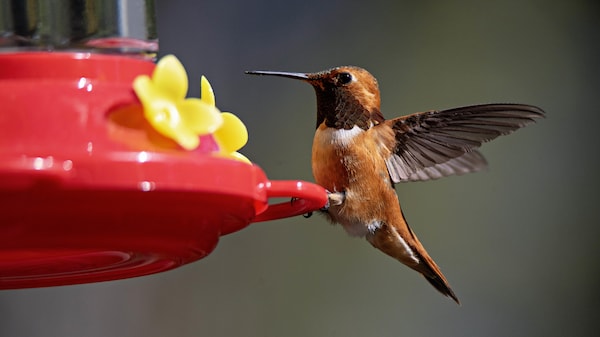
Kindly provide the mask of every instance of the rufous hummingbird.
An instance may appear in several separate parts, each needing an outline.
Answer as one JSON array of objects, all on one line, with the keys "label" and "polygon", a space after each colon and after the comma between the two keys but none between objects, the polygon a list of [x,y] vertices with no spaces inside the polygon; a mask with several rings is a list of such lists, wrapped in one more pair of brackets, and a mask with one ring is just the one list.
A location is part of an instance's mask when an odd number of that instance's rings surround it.
[{"label": "rufous hummingbird", "polygon": [[386,120],[380,110],[380,94],[376,78],[364,69],[352,66],[343,66],[315,73],[301,73],[266,71],[248,71],[247,74],[280,76],[305,81],[312,85],[317,95],[317,119],[312,151],[312,169],[315,181],[329,191],[329,205],[322,211],[331,222],[340,223],[351,236],[365,237],[376,248],[420,273],[439,291],[459,303],[458,299],[443,274],[408,225],[403,215],[394,187],[394,183],[435,179],[451,175],[477,171],[487,166],[485,159],[476,149],[483,143],[527,125],[544,116],[544,111],[535,106],[519,104],[484,104],[437,111],[428,111]]}]

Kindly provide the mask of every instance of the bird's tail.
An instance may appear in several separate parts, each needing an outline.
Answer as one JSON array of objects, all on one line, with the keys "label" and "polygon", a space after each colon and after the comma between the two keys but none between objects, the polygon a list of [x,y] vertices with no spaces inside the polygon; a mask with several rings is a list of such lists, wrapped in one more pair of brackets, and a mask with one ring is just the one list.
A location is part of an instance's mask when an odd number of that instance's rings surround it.
[{"label": "bird's tail", "polygon": [[421,272],[425,279],[442,294],[451,298],[458,304],[460,305],[460,302],[444,276],[439,269],[439,268],[432,259],[428,257],[431,264],[428,268],[432,270],[432,273],[425,273]]},{"label": "bird's tail", "polygon": [[366,237],[369,242],[375,247],[406,265],[422,274],[428,282],[442,294],[451,298],[458,304],[460,303],[457,297],[451,288],[448,282],[437,265],[428,254],[416,236],[405,221],[397,227],[382,223],[380,227]]}]

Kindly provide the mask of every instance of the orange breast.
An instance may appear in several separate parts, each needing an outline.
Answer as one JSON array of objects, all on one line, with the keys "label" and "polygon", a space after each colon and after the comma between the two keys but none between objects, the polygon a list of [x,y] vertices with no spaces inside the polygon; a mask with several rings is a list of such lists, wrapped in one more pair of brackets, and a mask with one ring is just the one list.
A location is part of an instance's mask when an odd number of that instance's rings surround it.
[{"label": "orange breast", "polygon": [[360,183],[363,179],[368,180],[376,173],[380,176],[388,177],[385,159],[389,157],[395,141],[393,131],[383,125],[374,126],[366,131],[356,126],[350,130],[330,128],[323,123],[317,128],[313,141],[312,158],[313,174],[317,183],[327,188],[332,192],[337,191],[343,191],[351,184]]},{"label": "orange breast", "polygon": [[323,123],[316,131],[313,143],[312,156],[312,165],[313,175],[317,184],[322,186],[332,192],[343,191],[347,189],[348,185],[348,171],[343,163],[343,159],[345,154],[344,148],[335,145],[334,137],[332,133],[334,129],[326,128]]},{"label": "orange breast", "polygon": [[391,203],[397,203],[397,198],[389,177],[385,160],[390,155],[394,140],[392,131],[376,126],[364,131],[357,127],[350,130],[340,130],[326,127],[323,123],[316,131],[313,143],[312,162],[313,174],[317,183],[332,192],[346,192],[346,198],[342,207],[329,210],[334,221],[349,224],[359,222],[367,223],[382,214],[382,208]]}]

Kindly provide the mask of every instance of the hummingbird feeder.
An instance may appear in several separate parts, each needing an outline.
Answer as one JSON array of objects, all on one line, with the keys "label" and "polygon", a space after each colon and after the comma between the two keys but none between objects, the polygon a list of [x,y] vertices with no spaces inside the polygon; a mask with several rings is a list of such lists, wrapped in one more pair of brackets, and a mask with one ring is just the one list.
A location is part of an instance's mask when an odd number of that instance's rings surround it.
[{"label": "hummingbird feeder", "polygon": [[[85,3],[86,9],[69,2],[48,6],[42,1],[40,7],[22,6],[14,2],[3,2],[0,17],[0,99],[2,106],[0,119],[0,290],[85,283],[134,277],[169,270],[205,257],[216,247],[220,236],[241,230],[251,223],[299,215],[321,208],[327,203],[326,191],[318,185],[302,181],[269,180],[263,170],[236,151],[247,141],[246,129],[236,116],[217,110],[209,83],[203,79],[201,99],[172,96],[174,91],[187,92],[187,76],[173,56],[165,67],[152,61],[158,48],[154,28],[153,3],[149,1],[130,1],[126,11],[114,1]],[[269,198],[290,197],[288,202],[269,204]],[[135,29],[124,29],[130,22],[139,22]]]}]

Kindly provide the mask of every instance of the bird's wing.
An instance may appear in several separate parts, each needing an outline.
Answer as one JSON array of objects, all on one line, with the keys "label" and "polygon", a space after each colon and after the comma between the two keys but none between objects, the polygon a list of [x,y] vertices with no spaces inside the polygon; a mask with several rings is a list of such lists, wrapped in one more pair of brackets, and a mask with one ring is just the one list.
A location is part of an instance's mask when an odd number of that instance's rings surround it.
[{"label": "bird's wing", "polygon": [[414,181],[435,179],[455,174],[461,174],[477,171],[487,166],[484,158],[476,149],[483,143],[491,140],[501,135],[509,134],[517,129],[532,123],[538,118],[544,117],[544,112],[538,107],[520,104],[485,104],[438,111],[423,112],[384,121],[395,131],[396,144],[392,154],[386,161],[387,167],[393,182]]}]

